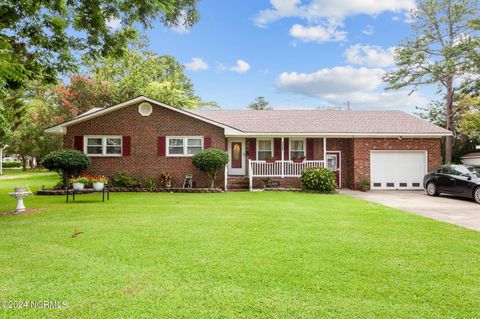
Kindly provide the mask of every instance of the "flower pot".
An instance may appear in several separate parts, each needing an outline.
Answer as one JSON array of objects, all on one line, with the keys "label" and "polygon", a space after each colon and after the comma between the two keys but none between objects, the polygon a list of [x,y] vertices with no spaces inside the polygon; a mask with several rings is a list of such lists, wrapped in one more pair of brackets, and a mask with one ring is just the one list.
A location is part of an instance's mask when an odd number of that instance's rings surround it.
[{"label": "flower pot", "polygon": [[295,163],[303,163],[304,159],[293,159],[292,161]]},{"label": "flower pot", "polygon": [[97,191],[102,191],[104,188],[104,183],[98,182],[94,182],[92,185],[94,190]]},{"label": "flower pot", "polygon": [[370,186],[368,185],[360,185],[360,190],[363,192],[367,192],[369,190]]},{"label": "flower pot", "polygon": [[165,180],[165,188],[171,188],[171,180],[167,180],[166,182]]},{"label": "flower pot", "polygon": [[84,189],[84,184],[82,183],[73,183],[72,185],[74,190],[75,190],[79,191]]}]

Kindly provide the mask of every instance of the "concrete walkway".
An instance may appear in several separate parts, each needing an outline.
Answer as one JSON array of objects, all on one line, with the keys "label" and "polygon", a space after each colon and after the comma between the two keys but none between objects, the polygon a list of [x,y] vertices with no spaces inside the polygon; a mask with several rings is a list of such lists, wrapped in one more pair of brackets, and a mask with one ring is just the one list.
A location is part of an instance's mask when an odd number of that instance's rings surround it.
[{"label": "concrete walkway", "polygon": [[346,189],[342,189],[340,193],[359,198],[376,203],[399,209],[442,221],[461,226],[478,231],[480,231],[480,205],[476,203],[472,200],[444,195],[437,197],[430,197],[423,191],[375,191],[363,192]]}]

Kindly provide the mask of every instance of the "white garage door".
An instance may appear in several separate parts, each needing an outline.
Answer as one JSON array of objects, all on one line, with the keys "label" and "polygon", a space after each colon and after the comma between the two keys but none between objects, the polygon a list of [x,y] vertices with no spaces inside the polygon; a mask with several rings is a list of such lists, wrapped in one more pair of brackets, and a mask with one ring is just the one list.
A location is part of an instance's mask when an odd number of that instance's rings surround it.
[{"label": "white garage door", "polygon": [[426,151],[371,151],[370,155],[371,185],[371,189],[422,189],[423,178],[427,171],[426,162]]}]

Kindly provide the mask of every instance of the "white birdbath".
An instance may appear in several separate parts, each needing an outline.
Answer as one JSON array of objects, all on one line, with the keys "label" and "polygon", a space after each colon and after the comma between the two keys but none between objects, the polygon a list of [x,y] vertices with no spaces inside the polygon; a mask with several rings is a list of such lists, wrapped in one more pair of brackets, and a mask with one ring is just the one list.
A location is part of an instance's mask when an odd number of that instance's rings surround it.
[{"label": "white birdbath", "polygon": [[17,199],[17,204],[15,212],[17,213],[21,213],[25,211],[25,207],[23,201],[24,198],[32,194],[31,192],[24,187],[15,187],[14,190],[14,192],[9,193],[9,195]]}]

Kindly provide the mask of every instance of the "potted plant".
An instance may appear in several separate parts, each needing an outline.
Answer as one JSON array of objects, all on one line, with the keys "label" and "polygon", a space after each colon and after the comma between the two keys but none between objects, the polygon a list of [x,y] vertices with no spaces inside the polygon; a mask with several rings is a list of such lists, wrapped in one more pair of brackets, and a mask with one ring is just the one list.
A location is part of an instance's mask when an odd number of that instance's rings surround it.
[{"label": "potted plant", "polygon": [[165,172],[161,174],[160,178],[161,182],[164,186],[166,188],[171,188],[172,178],[173,180],[171,173],[167,172]]},{"label": "potted plant", "polygon": [[91,176],[90,178],[89,176],[90,181],[92,184],[94,190],[97,191],[102,191],[104,188],[105,184],[109,183],[108,182],[108,179],[104,176]]},{"label": "potted plant", "polygon": [[305,157],[303,156],[301,157],[293,157],[292,160],[294,163],[302,163],[304,161]]},{"label": "potted plant", "polygon": [[90,182],[89,178],[88,178],[84,176],[78,176],[80,177],[76,177],[69,180],[72,184],[73,189],[78,191],[83,190],[85,185],[89,184]]},{"label": "potted plant", "polygon": [[361,180],[360,185],[360,190],[363,192],[367,192],[370,188],[370,181],[367,179],[365,178]]},{"label": "potted plant", "polygon": [[276,161],[275,157],[271,156],[267,156],[269,157],[266,157],[265,161],[268,163],[275,163]]}]

